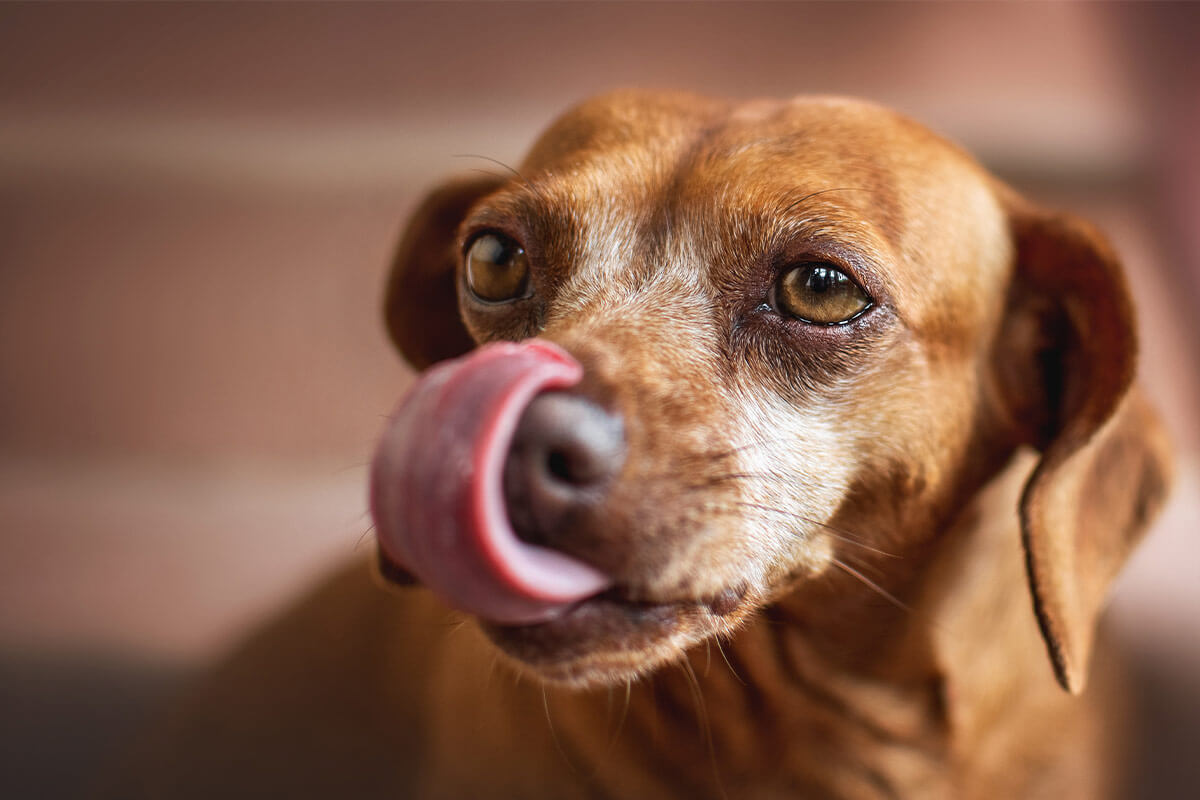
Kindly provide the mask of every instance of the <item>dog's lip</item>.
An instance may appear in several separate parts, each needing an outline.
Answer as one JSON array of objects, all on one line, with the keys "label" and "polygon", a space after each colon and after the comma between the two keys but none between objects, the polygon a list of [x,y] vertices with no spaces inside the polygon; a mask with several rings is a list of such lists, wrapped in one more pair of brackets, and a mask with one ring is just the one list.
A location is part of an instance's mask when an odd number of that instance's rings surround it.
[{"label": "dog's lip", "polygon": [[411,586],[419,584],[417,577],[399,563],[390,557],[384,549],[377,544],[376,557],[376,564],[379,576],[388,583],[397,586]]},{"label": "dog's lip", "polygon": [[[483,619],[484,624],[497,628],[529,628],[552,623],[569,615],[586,605],[605,605],[630,611],[678,610],[685,608],[706,609],[713,617],[728,617],[742,607],[747,594],[747,585],[740,584],[734,587],[729,587],[703,598],[694,597],[664,600],[638,599],[638,593],[624,586],[615,585],[603,592],[570,605],[558,616],[537,622],[520,624],[509,624],[493,622]],[[392,585],[406,587],[420,584],[418,578],[389,556],[383,548],[378,548],[376,556],[380,577]]]},{"label": "dog's lip", "polygon": [[686,596],[668,599],[654,599],[628,586],[617,584],[602,592],[573,604],[554,617],[529,624],[509,625],[482,620],[490,627],[505,629],[530,629],[556,625],[582,613],[604,609],[636,618],[649,618],[671,613],[692,610],[704,612],[714,617],[728,617],[743,607],[747,592],[746,584],[740,584],[703,597]]},{"label": "dog's lip", "polygon": [[644,660],[646,654],[663,653],[663,646],[674,649],[731,629],[753,604],[746,602],[747,592],[741,588],[719,592],[707,598],[686,597],[669,600],[636,599],[636,593],[617,587],[577,603],[552,619],[528,625],[505,625],[479,619],[480,626],[489,639],[510,658],[533,670],[545,680],[578,686],[610,684],[615,674],[633,675],[656,662]]},{"label": "dog's lip", "polygon": [[697,597],[683,597],[675,599],[650,599],[625,586],[616,585],[592,599],[608,601],[616,605],[643,609],[695,607],[705,609],[714,616],[722,617],[731,614],[740,607],[747,593],[747,587],[744,583],[733,587],[728,587],[715,593]]}]

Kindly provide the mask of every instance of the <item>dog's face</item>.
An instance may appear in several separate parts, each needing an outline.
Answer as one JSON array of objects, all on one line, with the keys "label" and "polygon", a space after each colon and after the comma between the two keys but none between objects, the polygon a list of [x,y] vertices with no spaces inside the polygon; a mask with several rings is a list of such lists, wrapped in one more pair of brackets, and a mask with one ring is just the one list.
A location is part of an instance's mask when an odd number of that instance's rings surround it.
[{"label": "dog's face", "polygon": [[964,153],[892,112],[865,104],[828,99],[734,105],[688,96],[621,93],[600,98],[565,115],[544,134],[516,174],[450,190],[418,222],[401,251],[389,298],[389,324],[402,347],[417,364],[437,360],[475,344],[536,338],[555,344],[582,367],[582,379],[567,390],[609,419],[619,456],[603,480],[551,520],[523,512],[521,491],[505,493],[518,534],[581,561],[605,576],[605,589],[530,625],[484,620],[484,628],[503,651],[547,679],[583,685],[624,680],[675,658],[691,644],[726,633],[781,594],[870,571],[878,587],[855,583],[864,595],[898,586],[876,567],[903,561],[927,545],[959,503],[1022,439],[1042,447],[1059,421],[1036,357],[1046,343],[1043,309],[1024,299],[1010,202],[992,179]]}]

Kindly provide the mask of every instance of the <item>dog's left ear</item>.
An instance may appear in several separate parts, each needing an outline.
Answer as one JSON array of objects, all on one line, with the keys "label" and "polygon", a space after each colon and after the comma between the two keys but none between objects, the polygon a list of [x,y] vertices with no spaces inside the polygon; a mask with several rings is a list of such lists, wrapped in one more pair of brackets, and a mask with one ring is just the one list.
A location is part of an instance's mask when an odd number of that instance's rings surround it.
[{"label": "dog's left ear", "polygon": [[423,369],[438,361],[458,356],[472,349],[474,344],[459,315],[455,277],[457,258],[455,247],[457,229],[475,203],[501,186],[503,182],[500,178],[485,176],[447,181],[430,192],[410,219],[397,248],[385,293],[385,318],[390,335],[405,358],[417,369]]},{"label": "dog's left ear", "polygon": [[1170,478],[1170,450],[1164,428],[1133,383],[1137,352],[1134,312],[1119,263],[1106,241],[1089,225],[1069,216],[1044,213],[1011,195],[1006,198],[1017,258],[1004,322],[997,345],[1001,392],[1027,443],[1041,450],[1041,457],[1024,490],[1020,506],[1023,545],[1035,612],[1060,684],[1072,694],[1083,691],[1096,627],[1109,587],[1164,499]]}]

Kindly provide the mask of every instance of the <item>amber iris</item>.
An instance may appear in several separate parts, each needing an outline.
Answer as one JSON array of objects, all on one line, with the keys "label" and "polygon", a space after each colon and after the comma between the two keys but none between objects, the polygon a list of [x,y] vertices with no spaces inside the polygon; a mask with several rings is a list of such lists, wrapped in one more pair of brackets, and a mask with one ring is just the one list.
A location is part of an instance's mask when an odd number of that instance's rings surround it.
[{"label": "amber iris", "polygon": [[849,322],[872,306],[872,300],[856,282],[840,269],[826,263],[804,263],[783,272],[775,288],[774,305],[779,312],[809,323],[821,325],[835,325]]},{"label": "amber iris", "polygon": [[465,263],[465,279],[467,287],[474,296],[485,302],[498,303],[517,299],[527,296],[529,288],[529,268],[527,255],[522,247],[513,240],[500,234],[489,233],[480,236],[473,241],[467,251]]}]

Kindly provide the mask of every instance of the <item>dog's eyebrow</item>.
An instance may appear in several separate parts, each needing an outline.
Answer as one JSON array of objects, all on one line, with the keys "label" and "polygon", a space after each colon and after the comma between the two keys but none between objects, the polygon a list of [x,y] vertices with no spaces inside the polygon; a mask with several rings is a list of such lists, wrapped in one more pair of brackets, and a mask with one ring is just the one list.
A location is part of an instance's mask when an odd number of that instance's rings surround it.
[{"label": "dog's eyebrow", "polygon": [[778,212],[779,216],[785,216],[795,208],[812,199],[819,196],[835,192],[871,192],[871,189],[864,187],[835,187],[809,192],[796,200],[792,201]]},{"label": "dog's eyebrow", "polygon": [[572,198],[568,195],[564,195],[554,178],[537,175],[530,179],[501,162],[496,162],[510,170],[515,180],[509,179],[507,183],[499,188],[480,209],[483,213],[490,210],[503,214],[525,218],[541,216],[552,216],[572,206]]},{"label": "dog's eyebrow", "polygon": [[524,224],[545,217],[550,204],[546,202],[546,193],[535,184],[521,178],[521,182],[503,187],[477,207],[463,222],[466,227],[485,225],[504,225],[513,220],[519,220]]},{"label": "dog's eyebrow", "polygon": [[816,198],[837,192],[864,191],[850,187],[840,187],[809,192],[790,202],[786,196],[779,203],[778,210],[766,209],[756,214],[766,236],[766,249],[771,250],[782,249],[795,239],[809,240],[815,245],[822,243],[855,249],[872,250],[878,233],[868,221],[854,211],[836,203],[813,202]]}]

